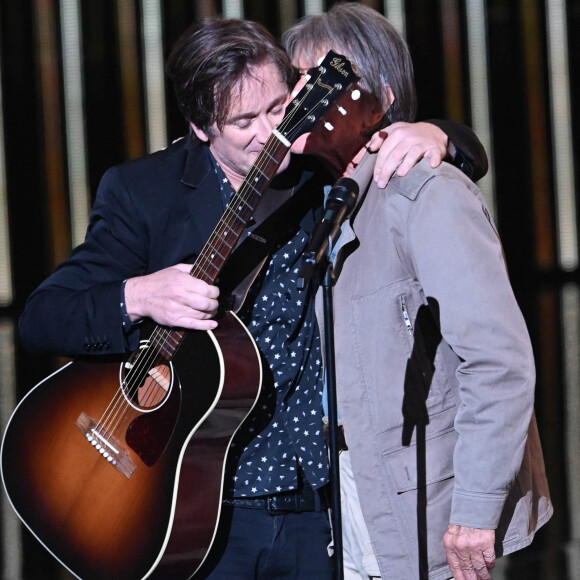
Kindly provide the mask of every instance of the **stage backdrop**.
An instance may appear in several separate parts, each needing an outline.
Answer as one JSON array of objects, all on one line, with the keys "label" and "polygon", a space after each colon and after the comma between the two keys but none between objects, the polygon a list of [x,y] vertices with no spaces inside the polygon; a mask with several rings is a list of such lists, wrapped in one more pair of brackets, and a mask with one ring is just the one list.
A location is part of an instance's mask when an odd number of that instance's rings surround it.
[{"label": "stage backdrop", "polygon": [[[580,411],[578,247],[576,176],[580,134],[574,102],[580,102],[580,0],[370,0],[365,2],[388,16],[406,36],[414,58],[419,99],[419,119],[448,118],[471,124],[485,145],[491,161],[489,174],[479,184],[493,208],[503,240],[512,283],[530,330],[537,360],[537,412],[556,514],[531,547],[499,562],[494,579],[580,578]],[[163,147],[186,132],[162,69],[171,45],[192,20],[215,14],[259,20],[277,35],[301,16],[329,8],[332,0],[42,0],[0,0],[0,430],[5,425],[16,402],[29,388],[66,361],[29,356],[19,345],[17,321],[29,292],[82,240],[99,179],[107,167]],[[19,524],[3,496],[1,508],[2,577],[8,580],[65,578],[69,577]]]}]

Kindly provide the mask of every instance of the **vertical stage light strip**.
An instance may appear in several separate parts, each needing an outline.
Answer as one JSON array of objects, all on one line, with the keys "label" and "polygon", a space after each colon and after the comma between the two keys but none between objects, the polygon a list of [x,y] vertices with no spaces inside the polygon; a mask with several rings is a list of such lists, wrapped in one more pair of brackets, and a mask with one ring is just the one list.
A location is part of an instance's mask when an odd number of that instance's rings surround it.
[{"label": "vertical stage light strip", "polygon": [[384,14],[403,37],[406,38],[406,29],[405,6],[405,0],[384,0]]},{"label": "vertical stage light strip", "polygon": [[296,2],[282,2],[279,7],[279,12],[280,30],[284,31],[291,27],[296,21],[298,16],[297,11]]},{"label": "vertical stage light strip", "polygon": [[447,113],[451,119],[460,120],[465,120],[465,110],[463,94],[462,54],[461,31],[458,0],[441,0],[441,14],[444,73],[444,89],[447,105]]},{"label": "vertical stage light strip", "polygon": [[143,125],[143,114],[141,100],[142,91],[139,68],[137,21],[135,4],[133,0],[117,0],[117,26],[119,49],[119,60],[122,91],[123,115],[128,157],[133,159],[144,155],[143,145],[145,141]]},{"label": "vertical stage light strip", "polygon": [[160,0],[142,0],[141,8],[143,31],[143,48],[146,116],[147,122],[147,147],[149,152],[160,150],[167,146],[164,61],[162,35],[162,21]]},{"label": "vertical stage light strip", "polygon": [[309,15],[320,14],[324,12],[324,9],[322,0],[305,0],[304,5],[305,15]]},{"label": "vertical stage light strip", "polygon": [[[0,367],[1,371],[0,376],[0,432],[3,433],[16,404],[16,388],[14,350],[14,331],[13,322],[8,319],[0,319]],[[21,534],[21,526],[17,517],[10,505],[6,495],[2,493],[1,512],[1,519],[2,555],[2,578],[20,578],[22,571],[23,554]]]},{"label": "vertical stage light strip", "polygon": [[554,170],[558,237],[559,266],[568,271],[578,268],[578,238],[576,216],[575,185],[572,138],[571,133],[571,111],[567,39],[565,0],[547,0],[546,11],[551,107],[553,149],[553,166]]},{"label": "vertical stage light strip", "polygon": [[5,164],[5,150],[2,87],[1,68],[0,70],[0,306],[7,306],[11,304],[13,299],[13,290],[10,240],[9,231],[8,210],[7,187]]},{"label": "vertical stage light strip", "polygon": [[494,216],[496,216],[495,184],[490,115],[490,105],[488,77],[488,57],[486,15],[484,0],[470,0],[466,5],[467,37],[470,79],[472,122],[472,127],[486,150],[490,163],[487,175],[478,182],[478,186],[481,190]]},{"label": "vertical stage light strip", "polygon": [[225,18],[232,19],[243,19],[244,15],[243,0],[223,0],[223,14]]},{"label": "vertical stage light strip", "polygon": [[49,248],[50,256],[49,266],[53,267],[63,261],[70,255],[71,245],[69,210],[69,203],[66,193],[67,186],[65,146],[63,141],[62,98],[61,58],[58,49],[58,41],[59,25],[56,19],[56,6],[53,0],[34,0],[35,44],[35,55],[38,66],[37,74],[41,98],[42,134],[42,149],[44,168],[43,180],[46,193],[47,223],[49,236],[46,242]]},{"label": "vertical stage light strip", "polygon": [[546,114],[549,97],[545,88],[544,67],[538,64],[546,60],[542,31],[545,20],[543,8],[537,2],[532,5],[526,0],[521,0],[519,13],[522,26],[521,38],[523,43],[526,81],[526,97],[528,112],[529,155],[531,192],[533,203],[533,225],[536,267],[541,271],[546,271],[554,267],[557,262],[556,239],[556,226],[553,219],[551,161],[546,152],[546,144],[551,141]]},{"label": "vertical stage light strip", "polygon": [[90,200],[86,161],[86,144],[83,88],[82,45],[80,19],[80,9],[78,0],[61,0],[60,5],[63,74],[64,111],[65,117],[69,194],[71,229],[71,243],[73,247],[78,245],[83,241],[88,223]]},{"label": "vertical stage light strip", "polygon": [[[547,0],[546,12],[552,128],[553,162],[557,225],[558,259],[560,267],[564,270],[571,271],[578,268],[578,238],[576,215],[574,162],[571,130],[572,124],[571,111],[566,7],[564,0]],[[580,462],[577,452],[577,447],[580,436],[580,406],[579,402],[580,388],[580,293],[576,284],[566,284],[561,290],[561,317],[564,376],[564,392],[566,404],[566,417],[565,428],[567,455],[566,461],[568,494],[570,538],[567,548],[569,570],[578,570],[580,566],[578,547],[580,540],[580,486],[578,478],[580,471]]]},{"label": "vertical stage light strip", "polygon": [[215,13],[215,4],[214,0],[194,0],[195,14],[195,19],[200,19],[213,16]]}]

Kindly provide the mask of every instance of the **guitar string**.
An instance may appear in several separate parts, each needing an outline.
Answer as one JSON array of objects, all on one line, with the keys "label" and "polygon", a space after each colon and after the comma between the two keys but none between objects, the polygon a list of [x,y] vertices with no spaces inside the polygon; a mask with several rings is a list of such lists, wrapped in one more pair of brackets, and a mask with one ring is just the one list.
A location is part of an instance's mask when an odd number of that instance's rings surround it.
[{"label": "guitar string", "polygon": [[[155,342],[155,348],[145,347],[139,351],[127,372],[123,381],[130,401],[136,396],[139,389],[150,376],[155,381],[149,371],[160,366],[165,367],[171,376],[169,361],[163,355],[160,351],[168,352],[166,347],[169,340],[174,338],[176,333],[180,337],[174,350],[171,346],[170,351],[176,351],[185,333],[181,331],[172,330],[159,326],[154,331],[149,339],[149,343]],[[256,202],[261,199],[264,190],[258,191],[250,182],[259,183],[260,175],[268,176],[260,167],[262,162],[280,164],[276,159],[281,147],[288,149],[273,133],[246,177],[239,190],[226,210],[218,225],[228,226],[227,232],[233,231],[240,222],[240,217],[231,208],[233,201],[236,208],[242,205],[246,208],[250,208],[250,217],[254,210],[249,201],[252,196],[258,195]],[[196,260],[190,272],[191,276],[203,273],[207,276],[206,268],[201,263],[208,260],[206,249],[215,249],[221,257],[225,245],[230,252],[233,246],[223,240],[223,234],[216,233],[216,228],[200,253],[201,260]],[[118,426],[121,419],[122,405],[125,397],[122,387],[104,412],[98,425],[102,426],[112,435],[114,427],[107,428],[107,424]],[[322,71],[317,80],[313,83],[305,94],[302,100],[298,102],[289,115],[276,127],[280,131],[284,131],[299,111],[306,97],[320,78]],[[144,401],[139,403],[140,407],[147,406],[154,394],[151,387],[147,387],[143,393]],[[316,105],[306,112],[305,116],[309,115],[319,106],[323,99],[322,97]],[[304,116],[298,123],[304,121]],[[226,251],[224,262],[228,255]],[[261,161],[261,157],[268,158]],[[138,376],[133,379],[134,374]]]},{"label": "guitar string", "polygon": [[[270,157],[270,160],[266,159],[264,164],[259,157],[256,163],[251,169],[245,181],[230,205],[228,209],[232,210],[235,223],[232,227],[225,229],[229,231],[233,229],[239,228],[240,217],[238,213],[239,208],[242,208],[241,214],[249,213],[243,207],[250,208],[250,215],[254,213],[255,202],[249,203],[244,197],[244,188],[249,189],[248,193],[253,196],[256,189],[252,183],[258,183],[260,180],[260,175],[267,176],[261,168],[264,165],[269,165],[274,162],[277,166],[281,161],[277,160],[279,150],[281,146],[279,140],[274,140],[273,146],[278,150],[270,149],[267,144],[260,156],[264,158]],[[196,261],[190,275],[195,275],[201,272],[207,274],[207,262],[214,267],[214,257],[215,253],[226,259],[229,252],[232,248],[231,244],[222,238],[226,232],[222,229],[217,240],[209,239],[207,245],[212,249],[213,253],[202,251],[200,255],[201,259]],[[279,125],[279,129],[283,131],[300,109],[295,106],[290,115]],[[168,337],[171,337],[171,332],[165,329],[161,329],[158,334],[164,334]],[[228,225],[229,216],[226,214],[223,221],[226,226]],[[261,192],[256,192],[261,197],[263,194],[263,187]],[[242,225],[248,220],[242,220]],[[217,238],[217,234],[211,237]],[[300,100],[297,105],[301,105]]]},{"label": "guitar string", "polygon": [[[298,101],[298,103],[294,108],[291,113],[288,117],[288,119],[284,119],[280,124],[278,128],[285,131],[285,126],[290,122],[295,115],[299,109],[300,104],[302,104],[308,94],[312,89],[313,85],[317,83],[320,78],[322,71],[321,70],[318,79],[313,83],[311,85],[308,91],[304,96],[301,101]],[[249,184],[249,182],[255,181],[259,180],[259,176],[255,177],[252,173],[255,167],[252,167],[238,194],[240,194],[242,203],[246,203],[243,197],[244,187],[248,182],[248,188],[254,189],[252,185]],[[216,233],[217,227],[212,234],[206,245],[209,246],[214,247],[218,246],[214,243],[213,237],[219,235]],[[197,267],[201,268],[201,261],[197,261],[193,268]],[[225,244],[229,249],[230,245],[222,239],[220,239],[219,242]],[[262,152],[261,155],[268,152],[267,145]],[[275,143],[276,147],[280,145],[279,141],[276,141]],[[205,260],[205,255],[202,249],[201,257],[202,255]],[[323,99],[321,98],[316,106],[318,106]],[[302,123],[304,119],[303,117],[299,122]],[[309,115],[315,107],[308,112]],[[258,168],[257,170],[263,174],[263,172]],[[206,272],[203,268],[201,272]],[[232,203],[229,207],[231,208]],[[239,204],[235,204],[236,206]],[[196,273],[200,271],[198,270]],[[193,276],[193,269],[192,274]]]},{"label": "guitar string", "polygon": [[[129,394],[131,399],[136,394],[142,383],[145,376],[151,374],[148,372],[143,376],[143,368],[138,373],[134,366],[140,366],[136,363],[141,363],[141,367],[145,367],[154,368],[153,363],[158,361],[159,358],[164,358],[159,352],[157,348],[146,348],[139,353],[135,360],[135,362],[125,378],[125,386],[130,385],[131,378],[134,374],[138,375],[134,385],[128,387]],[[176,331],[171,331],[165,328],[160,327],[151,335],[150,342],[154,340],[163,350],[166,350],[165,344],[166,345],[169,337],[173,337]],[[252,212],[253,210],[244,197],[244,193],[243,188],[244,184],[248,183],[248,194],[256,189],[249,183],[247,178],[242,185],[239,192],[239,201],[251,208]],[[264,172],[259,167],[260,155],[256,163],[257,168],[255,172],[253,167],[252,167],[247,177],[256,181],[259,181],[259,176],[255,175],[258,171],[264,176]],[[285,118],[279,126],[279,130],[285,130],[285,127],[295,115],[299,109],[300,101],[297,106],[295,106],[287,120]],[[206,273],[200,262],[196,261],[190,273],[193,276],[196,271],[201,271]],[[263,157],[270,156],[268,142],[261,155]],[[279,150],[281,146],[281,143],[279,139],[275,138],[273,144],[275,149]],[[149,361],[143,359],[142,353],[147,351],[151,350]],[[160,365],[166,368],[169,373],[170,370],[166,360],[162,360]],[[216,243],[214,240],[210,245],[211,237],[206,244],[206,246],[216,247]],[[227,223],[230,218],[226,214],[224,222]],[[147,406],[147,401],[143,401],[142,406]],[[231,250],[231,245],[226,243],[226,246]],[[278,152],[279,151],[274,151],[274,159]],[[182,334],[178,342],[178,347],[183,335]],[[239,218],[237,218],[235,223],[239,223]],[[237,198],[231,201],[238,202]],[[220,244],[223,241],[220,235]],[[150,400],[148,394],[144,395]],[[282,161],[276,162],[277,166]],[[263,192],[259,192],[260,197]],[[203,250],[201,255],[204,255]],[[234,229],[230,227],[229,230]],[[318,104],[323,100],[321,99]],[[235,205],[238,206],[237,202]]]},{"label": "guitar string", "polygon": [[[158,363],[168,369],[167,361],[159,351],[166,350],[168,339],[171,335],[180,331],[172,331],[163,327],[158,327],[151,335],[149,342],[155,344],[155,348],[149,347],[142,348],[132,362],[132,366],[127,372],[123,381],[129,400],[133,399],[144,382],[151,375],[149,371]],[[109,438],[121,420],[121,415],[125,398],[122,388],[120,389],[103,414],[98,426],[105,429],[104,435]],[[273,141],[274,148],[270,147],[270,151],[275,155],[281,144],[276,137]],[[146,389],[144,396],[147,400],[139,404],[146,407],[151,395],[147,393],[153,389]],[[220,221],[231,222],[228,215]],[[192,269],[194,272],[197,260]]]},{"label": "guitar string", "polygon": [[[246,189],[251,196],[257,190],[252,183],[259,182],[261,176],[267,176],[262,167],[274,163],[279,166],[280,161],[277,160],[278,152],[281,147],[280,140],[273,136],[269,139],[273,142],[272,148],[267,144],[239,190],[229,207],[229,212],[225,214],[222,220],[225,230],[230,231],[239,227],[240,219],[237,211],[233,209],[242,206],[250,209],[250,213],[253,213],[255,203],[248,203],[249,197],[244,197]],[[223,229],[217,234],[213,234],[205,245],[223,257],[231,248],[231,244],[223,239],[224,231]],[[191,275],[195,275],[200,272],[207,274],[207,262],[213,263],[211,259],[213,256],[202,250],[200,256],[202,260],[197,260],[192,269]],[[156,333],[155,340],[161,344],[161,348],[165,350],[164,341],[172,337],[172,331],[160,327]],[[284,129],[296,115],[298,108],[294,107],[290,114],[279,126],[280,131]],[[263,192],[256,192],[261,196]],[[248,213],[244,209],[241,213]],[[235,223],[231,223],[231,216]],[[227,249],[224,253],[224,245]]]},{"label": "guitar string", "polygon": [[[219,267],[214,266],[216,253],[225,260],[241,234],[240,230],[252,215],[257,204],[263,193],[260,189],[265,189],[265,185],[252,186],[251,182],[256,183],[273,172],[268,166],[280,164],[279,154],[282,147],[280,141],[273,135],[268,145],[264,148],[240,189],[232,200],[216,231],[217,233],[210,238],[192,268],[190,275],[195,276],[202,273],[209,278],[207,263],[219,271]],[[175,331],[160,327],[151,338],[165,352],[177,350],[172,344],[167,348],[168,343],[174,338]],[[224,236],[234,231],[233,240],[225,240]],[[143,406],[148,406],[149,397],[142,401]],[[284,145],[285,154],[288,148]],[[176,341],[178,347],[180,341]]]},{"label": "guitar string", "polygon": [[[130,399],[136,394],[142,383],[143,379],[146,375],[139,375],[143,372],[143,368],[139,372],[135,369],[136,363],[143,363],[139,366],[144,367],[152,367],[151,361],[157,362],[158,358],[163,358],[159,353],[158,347],[151,349],[147,348],[143,350],[138,354],[132,367],[128,372],[126,376],[124,381],[126,386],[130,384],[131,378],[134,374],[138,375],[134,385],[128,388]],[[165,350],[165,345],[169,337],[174,335],[175,331],[172,332],[164,328],[159,327],[155,333],[154,331],[155,336],[151,336],[150,341],[153,340]],[[243,187],[245,183],[248,183],[247,178],[242,185],[240,189],[239,195],[240,201],[251,207],[244,198],[244,194]],[[254,167],[252,167],[247,177],[251,179],[259,180],[259,176],[252,175],[252,173],[256,174],[258,170],[261,174],[265,173],[258,168],[257,171],[253,171]],[[190,273],[193,275],[196,271],[196,267],[203,270],[202,266],[196,261]],[[142,353],[148,351],[146,350],[151,350],[149,361],[143,360]],[[296,105],[289,116],[289,120],[294,117],[299,105]],[[281,145],[280,141],[276,138],[274,141],[274,149],[279,149]],[[285,130],[285,120],[283,120],[279,127],[281,130]],[[166,362],[167,361],[160,361],[165,368],[170,372],[170,370]],[[267,155],[260,155],[264,157],[269,154],[268,147],[268,142],[264,150]],[[215,240],[210,244],[211,237],[206,245],[214,246],[216,245]],[[248,188],[250,194],[252,190],[255,191],[254,187],[249,185]],[[229,217],[226,215],[223,221],[227,223]],[[260,157],[259,155],[256,165],[260,165],[258,163]],[[231,250],[231,246],[228,244],[226,244],[230,250]],[[277,152],[279,151],[274,151],[274,159]],[[259,196],[263,195],[260,191]],[[275,163],[279,165],[280,161]],[[202,250],[202,255],[206,255],[203,252]],[[233,200],[237,202],[237,199]],[[148,371],[146,374],[150,374]],[[122,399],[119,401],[122,402]],[[182,337],[181,335],[180,341]],[[179,341],[178,344],[179,347]]]}]

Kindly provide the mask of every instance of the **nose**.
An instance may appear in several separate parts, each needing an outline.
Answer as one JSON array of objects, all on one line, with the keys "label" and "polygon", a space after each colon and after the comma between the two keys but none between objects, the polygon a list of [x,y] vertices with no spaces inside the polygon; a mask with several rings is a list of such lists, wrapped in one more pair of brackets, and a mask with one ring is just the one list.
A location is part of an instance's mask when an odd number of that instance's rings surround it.
[{"label": "nose", "polygon": [[270,136],[272,132],[278,124],[281,119],[275,118],[269,115],[265,114],[259,116],[256,120],[255,124],[256,132],[256,138],[260,143],[265,144]]}]

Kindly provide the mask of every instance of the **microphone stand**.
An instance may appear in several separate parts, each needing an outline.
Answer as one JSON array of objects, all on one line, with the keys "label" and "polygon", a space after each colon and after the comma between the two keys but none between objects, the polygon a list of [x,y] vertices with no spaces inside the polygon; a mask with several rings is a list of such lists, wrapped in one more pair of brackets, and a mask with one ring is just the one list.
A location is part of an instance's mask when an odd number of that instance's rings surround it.
[{"label": "microphone stand", "polygon": [[328,406],[329,452],[332,505],[332,521],[337,580],[343,580],[344,575],[343,562],[343,547],[338,439],[338,419],[336,389],[334,331],[332,290],[334,283],[333,267],[331,257],[332,247],[340,235],[340,225],[355,205],[359,190],[359,184],[351,178],[341,177],[329,192],[326,200],[324,216],[314,231],[309,245],[303,256],[302,266],[297,279],[297,288],[305,288],[312,278],[316,270],[324,264],[326,268],[325,275],[321,283],[323,291],[325,342],[325,362],[324,367]]},{"label": "microphone stand", "polygon": [[341,506],[340,479],[338,437],[338,418],[336,388],[335,355],[332,288],[334,283],[334,279],[332,262],[326,257],[326,272],[322,283],[323,289],[324,322],[325,336],[325,374],[328,405],[330,470],[332,501],[332,522],[336,568],[336,580],[342,580],[344,576]]}]

